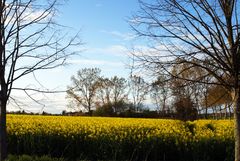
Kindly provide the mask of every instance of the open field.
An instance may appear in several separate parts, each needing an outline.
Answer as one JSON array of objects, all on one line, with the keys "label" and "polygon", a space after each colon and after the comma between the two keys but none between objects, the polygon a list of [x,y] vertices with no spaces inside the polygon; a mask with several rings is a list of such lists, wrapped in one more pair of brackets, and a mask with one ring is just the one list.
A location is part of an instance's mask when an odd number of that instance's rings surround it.
[{"label": "open field", "polygon": [[234,138],[233,133],[234,125],[233,121],[227,120],[200,120],[192,122],[184,122],[176,120],[158,119],[109,118],[97,117],[39,116],[17,115],[10,115],[7,117],[8,145],[9,153],[16,155],[28,154],[29,155],[49,155],[55,157],[63,157],[72,160],[79,158],[91,160],[146,160],[153,161],[157,160],[174,161],[190,161],[194,160],[211,161],[229,161],[233,160],[234,149]]}]

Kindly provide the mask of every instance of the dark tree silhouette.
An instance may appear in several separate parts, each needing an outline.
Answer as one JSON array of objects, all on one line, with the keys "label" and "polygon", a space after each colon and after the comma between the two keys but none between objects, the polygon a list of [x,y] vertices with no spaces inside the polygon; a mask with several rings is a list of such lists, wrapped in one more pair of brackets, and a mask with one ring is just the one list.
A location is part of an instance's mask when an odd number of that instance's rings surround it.
[{"label": "dark tree silhouette", "polygon": [[38,1],[34,0],[1,0],[0,3],[0,161],[6,160],[7,154],[7,145],[6,140],[7,136],[6,129],[6,106],[8,101],[11,96],[11,90],[24,90],[25,92],[32,91],[45,92],[38,89],[25,88],[13,86],[16,81],[29,74],[39,70],[52,69],[64,64],[67,58],[76,53],[72,52],[66,51],[71,46],[80,44],[76,36],[69,38],[67,34],[59,34],[59,32],[62,27],[54,22],[54,18],[56,11],[57,1],[55,0]]},{"label": "dark tree silhouette", "polygon": [[[135,54],[136,59],[135,60],[143,68],[156,74],[164,73],[165,74],[171,74],[171,69],[173,65],[179,65],[183,63],[189,64],[187,70],[196,66],[202,69],[206,74],[193,79],[185,79],[190,82],[195,82],[219,85],[226,89],[231,96],[234,106],[235,128],[235,161],[240,161],[240,52],[239,11],[240,1],[234,0],[155,0],[150,2],[139,0],[141,10],[135,15],[131,21],[131,25],[139,36],[150,38],[152,46],[150,50],[146,50]],[[181,76],[182,71],[181,71],[171,76],[180,79],[184,79]],[[211,81],[204,81],[206,76],[211,76],[212,77]]]}]

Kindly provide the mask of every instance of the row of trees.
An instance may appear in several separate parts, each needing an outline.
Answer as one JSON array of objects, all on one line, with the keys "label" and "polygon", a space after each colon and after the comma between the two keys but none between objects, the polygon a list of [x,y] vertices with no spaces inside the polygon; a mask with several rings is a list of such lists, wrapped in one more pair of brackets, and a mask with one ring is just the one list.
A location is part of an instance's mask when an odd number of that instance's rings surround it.
[{"label": "row of trees", "polygon": [[[127,110],[138,112],[151,107],[163,116],[166,116],[170,113],[178,112],[183,119],[187,119],[193,115],[199,114],[206,117],[210,114],[216,117],[230,117],[232,112],[231,99],[225,90],[225,89],[215,85],[209,84],[202,84],[197,82],[189,84],[186,80],[162,75],[152,82],[146,82],[141,76],[132,75],[127,79],[121,77],[115,76],[111,78],[106,78],[101,75],[101,70],[97,68],[85,68],[78,71],[76,76],[71,77],[72,84],[68,86],[67,97],[69,100],[68,108],[80,111],[85,111],[91,115],[93,110],[104,112],[104,109],[106,114],[123,112]],[[171,72],[173,76],[180,71],[183,78],[188,79],[192,77],[197,77],[204,72],[197,68],[190,70],[183,70],[188,68],[187,64],[182,64],[173,68]],[[211,77],[205,79],[207,79],[211,80]]]},{"label": "row of trees", "polygon": [[67,93],[67,97],[70,101],[69,102],[68,108],[78,110],[82,110],[87,112],[91,115],[92,110],[98,108],[102,107],[105,105],[111,105],[113,112],[120,112],[126,110],[126,104],[131,98],[131,106],[131,110],[137,111],[141,110],[143,106],[143,102],[146,98],[146,96],[148,89],[147,83],[144,80],[144,79],[138,76],[131,76],[128,81],[124,78],[115,76],[111,78],[106,78],[101,75],[101,70],[97,68],[86,68],[79,70],[76,76],[72,76],[71,81],[72,81],[72,85],[68,87]]}]

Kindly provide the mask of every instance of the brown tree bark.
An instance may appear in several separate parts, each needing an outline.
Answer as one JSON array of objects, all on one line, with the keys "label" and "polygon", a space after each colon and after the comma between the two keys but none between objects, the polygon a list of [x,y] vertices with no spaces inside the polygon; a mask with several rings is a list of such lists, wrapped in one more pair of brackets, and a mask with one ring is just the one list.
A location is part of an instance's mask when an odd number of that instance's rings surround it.
[{"label": "brown tree bark", "polygon": [[234,131],[235,139],[235,161],[240,161],[240,88],[238,89],[237,89],[234,95],[234,113],[235,127]]},{"label": "brown tree bark", "polygon": [[3,98],[2,90],[1,92],[0,105],[0,161],[4,161],[7,157],[7,139],[6,122],[6,101],[5,101],[1,98]]}]

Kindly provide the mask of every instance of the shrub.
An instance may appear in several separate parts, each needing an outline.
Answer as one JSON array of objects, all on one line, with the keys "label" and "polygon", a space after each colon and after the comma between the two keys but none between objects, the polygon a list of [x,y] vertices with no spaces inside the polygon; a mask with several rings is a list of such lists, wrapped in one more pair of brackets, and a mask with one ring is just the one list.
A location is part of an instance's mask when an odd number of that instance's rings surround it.
[{"label": "shrub", "polygon": [[108,104],[105,104],[101,106],[96,107],[96,111],[93,112],[93,115],[96,116],[113,116],[114,115],[113,106],[111,103],[106,103]]},{"label": "shrub", "polygon": [[182,97],[177,100],[176,101],[174,104],[176,111],[176,115],[178,119],[185,121],[189,120],[193,121],[193,120],[197,119],[197,113],[198,113],[196,108],[194,107],[194,103],[192,101],[190,97]]}]

